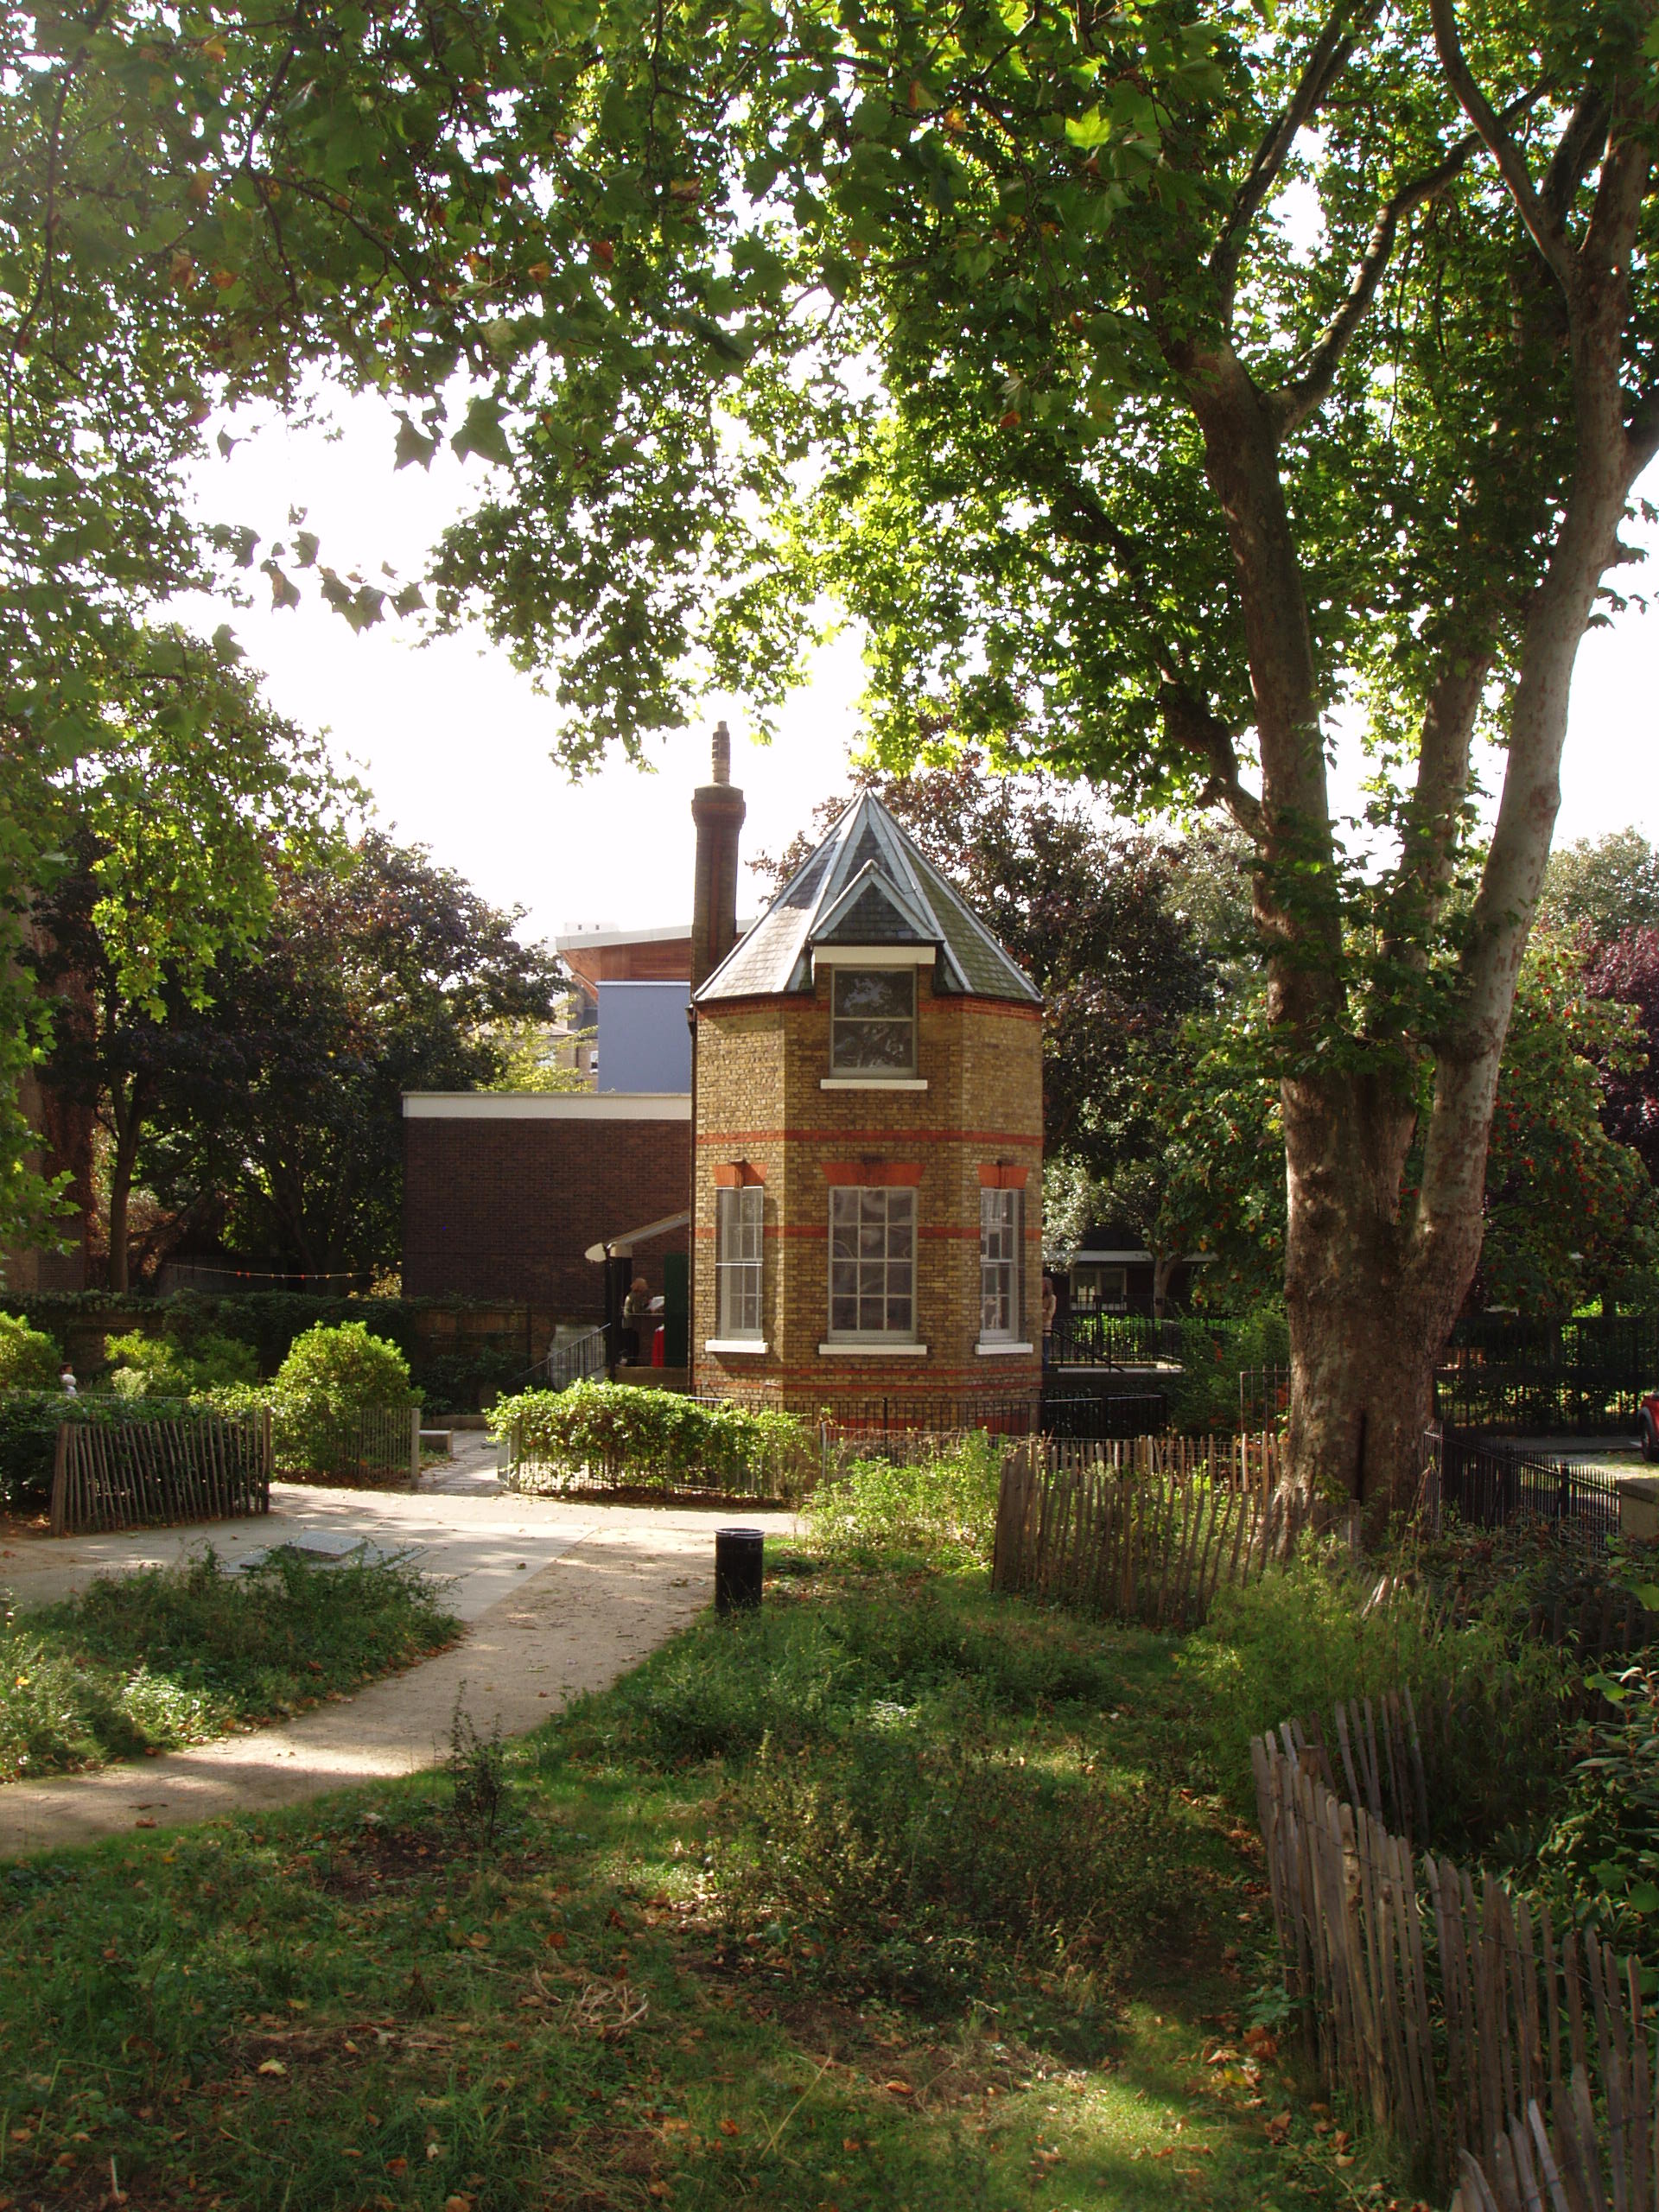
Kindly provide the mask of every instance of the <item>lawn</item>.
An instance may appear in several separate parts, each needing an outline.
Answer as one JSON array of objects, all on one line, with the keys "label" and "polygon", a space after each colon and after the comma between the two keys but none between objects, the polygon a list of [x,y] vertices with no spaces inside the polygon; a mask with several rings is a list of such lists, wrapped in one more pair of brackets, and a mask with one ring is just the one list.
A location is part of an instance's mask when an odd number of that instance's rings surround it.
[{"label": "lawn", "polygon": [[762,1615],[696,1624],[618,1686],[508,1747],[457,1746],[461,1789],[434,1775],[298,1808],[0,1870],[0,2207],[189,2207],[308,2212],[314,2208],[787,2208],[789,2212],[1062,2212],[1062,2208],[1386,2206],[1414,2201],[1324,2109],[1271,2033],[1271,1929],[1250,1834],[1182,1771],[1186,1698],[1172,1644],[994,1599],[981,1575],[829,1569],[775,1551]]},{"label": "lawn", "polygon": [[0,1783],[46,1772],[84,1769],[205,1740],[294,1713],[444,1648],[460,1633],[439,1592],[414,1570],[395,1562],[319,1565],[278,1549],[261,1566],[229,1575],[208,1548],[177,1566],[101,1577],[79,1595],[45,1608],[0,1611]]}]

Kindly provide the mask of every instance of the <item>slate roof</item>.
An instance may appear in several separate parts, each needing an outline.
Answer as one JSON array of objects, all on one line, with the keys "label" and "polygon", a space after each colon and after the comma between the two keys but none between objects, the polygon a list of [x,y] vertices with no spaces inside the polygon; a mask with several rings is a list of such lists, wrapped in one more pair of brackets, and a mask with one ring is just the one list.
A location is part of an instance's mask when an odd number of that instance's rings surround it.
[{"label": "slate roof", "polygon": [[855,800],[757,922],[694,995],[697,1004],[810,989],[814,944],[932,944],[937,948],[935,988],[950,993],[1040,1003],[1040,994],[950,883],[931,865],[878,798],[866,792]]}]

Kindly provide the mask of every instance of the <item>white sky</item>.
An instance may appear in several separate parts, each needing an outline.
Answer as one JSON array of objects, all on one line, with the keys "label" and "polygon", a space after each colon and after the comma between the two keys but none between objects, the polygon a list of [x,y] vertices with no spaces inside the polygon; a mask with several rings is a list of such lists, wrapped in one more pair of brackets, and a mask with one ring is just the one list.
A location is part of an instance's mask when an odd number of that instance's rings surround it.
[{"label": "white sky", "polygon": [[[690,792],[708,776],[709,729],[723,711],[734,734],[733,778],[747,797],[744,850],[778,853],[828,793],[845,787],[847,748],[857,740],[862,673],[856,638],[845,636],[819,653],[810,683],[785,707],[779,739],[768,748],[749,743],[741,702],[715,702],[704,725],[662,746],[653,775],[617,761],[573,785],[548,758],[556,711],[483,636],[416,645],[418,625],[393,618],[359,635],[321,605],[309,577],[301,607],[276,613],[256,567],[252,607],[183,600],[175,611],[204,632],[228,619],[276,707],[308,728],[328,730],[334,754],[373,791],[380,819],[405,841],[423,844],[498,906],[528,909],[523,934],[547,938],[585,925],[660,926],[690,918],[691,863]],[[489,464],[440,452],[430,470],[391,471],[392,416],[378,399],[342,403],[338,440],[316,429],[268,428],[199,469],[195,490],[204,516],[260,529],[265,543],[290,537],[288,507],[302,505],[331,566],[379,582],[382,562],[418,576],[427,545],[475,496]],[[1558,842],[1633,824],[1651,836],[1659,826],[1659,697],[1653,627],[1634,609],[1583,644],[1573,696]],[[1358,766],[1343,760],[1337,784],[1353,791]],[[761,895],[750,880],[739,906],[753,912]]]}]

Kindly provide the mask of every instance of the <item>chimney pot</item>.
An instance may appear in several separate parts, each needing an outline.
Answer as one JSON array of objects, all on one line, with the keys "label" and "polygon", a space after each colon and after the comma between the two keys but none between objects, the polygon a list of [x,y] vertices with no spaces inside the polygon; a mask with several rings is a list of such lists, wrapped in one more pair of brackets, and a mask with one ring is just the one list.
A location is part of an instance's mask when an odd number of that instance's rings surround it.
[{"label": "chimney pot", "polygon": [[727,722],[722,719],[715,728],[712,743],[712,782],[718,785],[728,785],[730,781],[731,755],[731,741]]}]

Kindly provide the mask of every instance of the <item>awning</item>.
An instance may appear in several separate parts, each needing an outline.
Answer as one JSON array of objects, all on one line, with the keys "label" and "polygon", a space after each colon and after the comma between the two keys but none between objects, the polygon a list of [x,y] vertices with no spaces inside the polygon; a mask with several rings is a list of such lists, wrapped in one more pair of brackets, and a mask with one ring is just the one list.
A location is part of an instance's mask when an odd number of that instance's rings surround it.
[{"label": "awning", "polygon": [[589,1262],[601,1262],[608,1257],[630,1256],[636,1243],[647,1242],[675,1230],[689,1226],[691,1215],[688,1210],[658,1219],[593,1244],[587,1248],[584,1256]]}]

